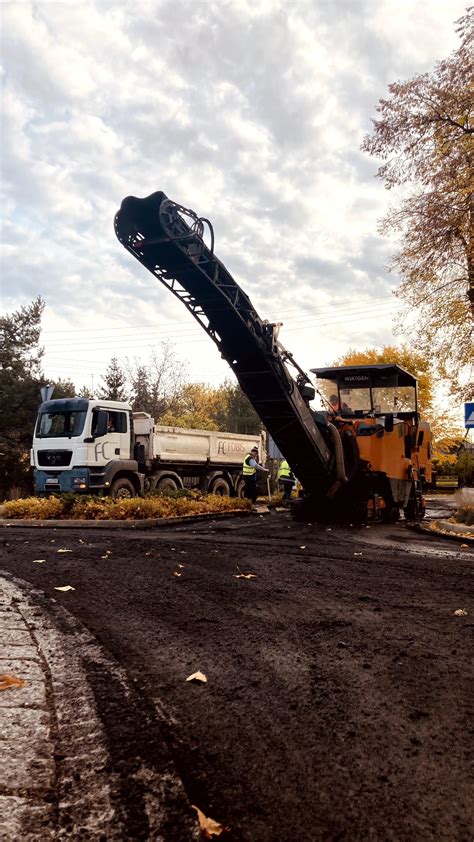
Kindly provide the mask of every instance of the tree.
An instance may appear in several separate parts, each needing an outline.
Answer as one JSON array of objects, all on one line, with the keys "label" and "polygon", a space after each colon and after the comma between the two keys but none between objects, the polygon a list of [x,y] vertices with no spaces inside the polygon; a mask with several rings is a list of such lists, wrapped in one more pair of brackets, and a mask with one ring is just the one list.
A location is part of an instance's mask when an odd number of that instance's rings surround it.
[{"label": "tree", "polygon": [[180,392],[175,398],[169,408],[160,418],[160,423],[172,426],[200,429],[217,430],[218,426],[215,420],[220,394],[218,390],[201,383],[188,383],[183,386]]},{"label": "tree", "polygon": [[151,398],[149,390],[149,379],[147,369],[144,365],[136,365],[135,369],[130,371],[130,375],[132,391],[132,407],[134,411],[149,411],[151,408]]},{"label": "tree", "polygon": [[41,359],[44,351],[39,347],[42,314],[45,303],[38,297],[29,305],[0,319],[0,493],[5,496],[18,490],[27,490],[29,483],[29,464],[28,453],[30,448],[36,414],[41,401],[40,388],[44,383],[41,370]]},{"label": "tree", "polygon": [[458,372],[472,362],[472,334],[474,314],[474,121],[473,85],[474,7],[457,22],[461,45],[450,57],[437,63],[433,71],[389,86],[390,98],[380,100],[377,110],[381,118],[374,120],[374,132],[363,140],[362,149],[386,162],[377,171],[388,189],[411,184],[414,188],[381,222],[381,232],[393,232],[400,237],[400,249],[393,259],[391,268],[399,272],[402,280],[398,293],[417,313],[416,329],[418,350],[437,361],[443,374],[450,377],[453,394],[465,399],[472,392],[472,386],[462,386]]},{"label": "tree", "polygon": [[160,352],[154,350],[147,365],[135,362],[131,363],[127,360],[126,369],[132,388],[132,405],[134,410],[147,411],[157,422],[172,406],[173,402],[179,394],[186,380],[186,364],[180,360],[170,342],[162,342]]},{"label": "tree", "polygon": [[262,429],[262,423],[258,415],[238,384],[227,380],[219,387],[220,395],[220,399],[217,405],[217,411],[214,419],[217,425],[218,429],[241,434],[258,435]]},{"label": "tree", "polygon": [[52,396],[53,399],[65,398],[72,397],[76,397],[76,387],[72,381],[60,378],[56,381],[51,381],[50,383],[54,388]]},{"label": "tree", "polygon": [[113,356],[110,362],[107,370],[105,374],[102,378],[104,385],[98,392],[98,397],[102,399],[117,401],[127,401],[127,393],[125,388],[127,380],[126,374],[119,364],[117,357]]},{"label": "tree", "polygon": [[92,390],[84,384],[77,393],[78,397],[84,397],[82,398],[92,399],[94,398],[94,394]]}]

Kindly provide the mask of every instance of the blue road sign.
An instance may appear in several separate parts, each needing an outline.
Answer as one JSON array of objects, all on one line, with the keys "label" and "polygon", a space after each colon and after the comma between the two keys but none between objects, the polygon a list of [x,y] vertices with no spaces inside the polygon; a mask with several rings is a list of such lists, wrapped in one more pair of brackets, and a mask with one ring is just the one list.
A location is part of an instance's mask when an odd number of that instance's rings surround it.
[{"label": "blue road sign", "polygon": [[465,426],[467,429],[474,428],[474,402],[465,403]]}]

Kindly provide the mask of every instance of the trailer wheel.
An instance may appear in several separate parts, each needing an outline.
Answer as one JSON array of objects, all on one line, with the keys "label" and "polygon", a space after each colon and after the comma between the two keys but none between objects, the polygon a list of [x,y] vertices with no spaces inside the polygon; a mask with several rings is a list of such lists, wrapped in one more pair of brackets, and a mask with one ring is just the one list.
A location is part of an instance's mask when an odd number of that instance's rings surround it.
[{"label": "trailer wheel", "polygon": [[152,481],[152,486],[157,492],[162,493],[171,491],[175,491],[178,489],[178,485],[176,481],[171,477],[163,477],[157,481],[155,486]]},{"label": "trailer wheel", "polygon": [[212,482],[208,492],[219,496],[230,496],[230,487],[228,482],[223,477],[219,477]]},{"label": "trailer wheel", "polygon": [[125,499],[133,498],[136,494],[135,489],[131,481],[124,477],[116,480],[112,483],[110,491],[110,496],[115,499],[122,498],[127,498]]}]

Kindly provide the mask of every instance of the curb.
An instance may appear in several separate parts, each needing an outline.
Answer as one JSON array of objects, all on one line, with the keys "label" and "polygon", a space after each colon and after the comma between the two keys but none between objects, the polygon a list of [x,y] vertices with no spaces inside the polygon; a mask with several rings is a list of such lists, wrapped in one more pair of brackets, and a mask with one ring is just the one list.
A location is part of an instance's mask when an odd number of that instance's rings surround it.
[{"label": "curb", "polygon": [[144,529],[171,526],[175,524],[196,522],[210,520],[220,520],[230,516],[235,517],[263,515],[269,513],[268,507],[263,506],[253,511],[239,509],[220,512],[185,515],[169,518],[160,518],[137,520],[67,520],[9,519],[0,518],[0,528],[16,527],[41,528],[49,527],[54,528],[93,528]]},{"label": "curb", "polygon": [[[176,839],[198,842],[201,835],[182,782],[164,745],[156,747],[160,762],[150,764],[145,757],[140,757],[137,768],[122,768],[110,747],[104,708],[100,707],[95,676],[108,681],[120,700],[120,709],[132,724],[141,716],[144,722],[151,714],[124,670],[83,625],[58,602],[20,580],[12,579],[0,573],[0,672],[17,676],[27,682],[20,688],[6,690],[0,694],[2,756],[0,760],[0,840],[21,840],[25,842],[44,840],[96,839],[119,840],[128,838],[127,809],[122,799],[122,787],[132,787],[136,777],[147,794],[143,796],[151,839],[167,839],[168,816],[174,816]],[[155,699],[155,717],[162,721],[164,715]]]}]

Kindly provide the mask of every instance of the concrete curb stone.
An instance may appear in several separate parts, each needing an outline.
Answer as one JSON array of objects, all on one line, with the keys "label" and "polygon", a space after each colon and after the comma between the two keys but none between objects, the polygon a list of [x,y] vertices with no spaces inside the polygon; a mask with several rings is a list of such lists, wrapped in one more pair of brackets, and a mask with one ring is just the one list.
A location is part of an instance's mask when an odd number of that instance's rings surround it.
[{"label": "concrete curb stone", "polygon": [[55,782],[54,745],[52,738],[53,720],[48,698],[47,677],[38,647],[27,622],[20,609],[19,596],[6,580],[0,579],[0,674],[13,675],[26,681],[25,687],[8,689],[0,693],[0,746],[0,778],[2,785],[0,796],[0,839],[26,838],[23,832],[25,819],[34,827],[39,839],[53,839],[56,822],[56,811],[54,803]]},{"label": "concrete curb stone", "polygon": [[[86,670],[91,666],[105,679],[108,675],[126,699],[133,701],[135,692],[124,670],[102,648],[86,628],[55,600],[47,600],[42,592],[33,589],[27,583],[0,576],[0,637],[5,640],[0,652],[0,674],[14,675],[26,681],[25,687],[0,691],[0,842],[83,839],[122,842],[126,835],[122,808],[117,808],[117,774],[112,765],[102,716],[97,709],[96,689],[90,684]],[[199,831],[194,813],[190,808],[181,781],[170,763],[162,772],[148,767],[145,760],[139,770],[146,784],[146,800],[151,839],[162,839],[168,813],[177,804],[184,805],[178,839],[198,840]]]}]

